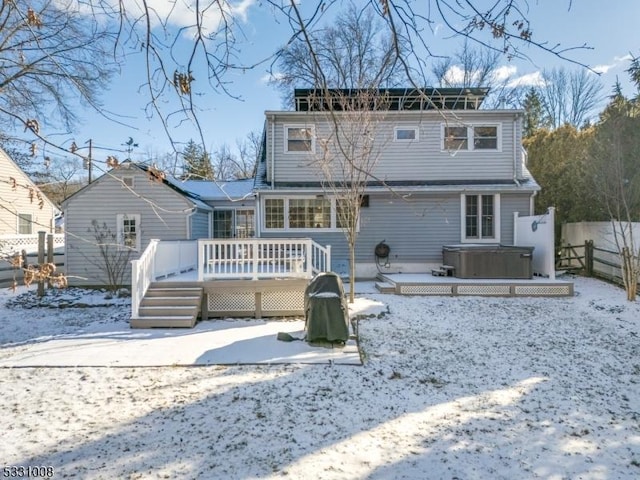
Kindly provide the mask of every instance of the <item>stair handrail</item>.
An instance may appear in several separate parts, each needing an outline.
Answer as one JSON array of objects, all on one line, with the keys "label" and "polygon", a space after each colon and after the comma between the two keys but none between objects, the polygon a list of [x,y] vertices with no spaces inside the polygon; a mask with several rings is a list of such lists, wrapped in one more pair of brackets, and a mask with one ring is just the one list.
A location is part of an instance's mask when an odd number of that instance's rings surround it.
[{"label": "stair handrail", "polygon": [[151,239],[149,245],[138,259],[131,262],[132,267],[131,282],[131,318],[137,318],[139,313],[139,307],[150,285],[155,277],[155,259],[157,247],[160,240],[156,239]]}]

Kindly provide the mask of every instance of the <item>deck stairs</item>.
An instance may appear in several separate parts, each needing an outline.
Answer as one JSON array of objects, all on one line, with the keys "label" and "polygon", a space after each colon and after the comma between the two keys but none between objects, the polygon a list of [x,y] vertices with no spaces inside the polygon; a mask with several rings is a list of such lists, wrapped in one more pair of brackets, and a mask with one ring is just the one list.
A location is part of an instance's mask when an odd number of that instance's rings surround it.
[{"label": "deck stairs", "polygon": [[447,265],[442,265],[435,269],[432,269],[431,272],[432,276],[437,276],[450,277],[454,276],[455,268],[455,267]]},{"label": "deck stairs", "polygon": [[396,285],[392,282],[391,282],[382,275],[378,274],[376,278],[375,287],[380,293],[392,293],[390,294],[396,293]]},{"label": "deck stairs", "polygon": [[154,282],[149,287],[140,305],[138,317],[130,320],[131,328],[192,328],[195,324],[201,311],[201,305],[203,294],[203,287],[185,282]]}]

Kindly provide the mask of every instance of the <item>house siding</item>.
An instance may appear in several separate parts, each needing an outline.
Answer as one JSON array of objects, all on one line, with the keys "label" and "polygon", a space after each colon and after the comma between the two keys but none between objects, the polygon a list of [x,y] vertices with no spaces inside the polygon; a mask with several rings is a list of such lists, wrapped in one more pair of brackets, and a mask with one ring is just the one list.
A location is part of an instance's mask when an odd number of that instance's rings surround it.
[{"label": "house siding", "polygon": [[[417,264],[440,263],[442,259],[442,245],[461,243],[462,230],[460,217],[461,207],[461,198],[458,192],[446,193],[413,194],[406,198],[390,193],[370,194],[369,206],[361,209],[360,229],[356,245],[356,263],[372,263],[376,261],[374,254],[375,246],[383,240],[391,249],[389,260],[392,270],[394,264]],[[343,232],[305,232],[293,234],[289,232],[270,232],[263,229],[261,238],[304,237],[310,236],[316,242],[322,245],[332,245],[332,266],[334,270],[342,263],[348,261],[349,252],[347,243]],[[501,243],[513,244],[513,212],[518,212],[522,215],[530,215],[530,193],[525,193],[501,194],[500,208],[501,228]]]},{"label": "house siding", "polygon": [[[40,191],[23,171],[22,172],[1,148],[0,150],[0,235],[18,235],[18,214],[31,214],[33,223],[32,228],[33,235],[39,231],[45,231],[53,234],[55,229],[54,218],[57,208],[41,193],[43,202],[42,209],[37,198],[30,199],[28,187],[34,188],[34,192]],[[16,182],[16,190],[12,186],[12,177]]]},{"label": "house siding", "polygon": [[[473,181],[509,181],[522,176],[520,143],[521,137],[520,111],[481,111],[458,111],[454,113],[426,111],[419,112],[407,111],[378,113],[379,119],[372,123],[376,140],[374,150],[381,153],[373,174],[379,179],[390,182],[410,179],[414,181],[439,182],[469,180],[469,171],[474,172]],[[285,126],[297,125],[314,127],[316,139],[328,138],[331,132],[329,120],[326,114],[305,112],[267,112],[267,182],[275,174],[276,183],[312,182],[314,175],[318,180],[321,175],[317,165],[321,157],[321,149],[317,140],[315,153],[285,153]],[[496,151],[447,151],[442,149],[442,125],[471,125],[475,124],[500,125],[500,148]],[[411,142],[396,142],[393,138],[395,126],[419,127],[419,139]],[[275,172],[271,170],[275,162]]]},{"label": "house siding", "polygon": [[209,212],[199,209],[190,217],[191,227],[190,239],[209,238],[209,229],[210,221]]},{"label": "house siding", "polygon": [[[71,285],[103,285],[107,279],[99,265],[102,261],[95,243],[95,235],[91,232],[93,219],[100,225],[105,224],[115,234],[117,230],[117,214],[140,214],[141,250],[131,255],[130,261],[138,258],[147,246],[150,239],[176,240],[188,238],[187,219],[193,205],[181,195],[162,183],[152,182],[144,172],[135,167],[113,170],[69,199],[65,203],[66,235],[66,268]],[[134,177],[134,194],[123,185],[120,178],[124,176]],[[130,266],[127,266],[125,284],[130,283]]]}]

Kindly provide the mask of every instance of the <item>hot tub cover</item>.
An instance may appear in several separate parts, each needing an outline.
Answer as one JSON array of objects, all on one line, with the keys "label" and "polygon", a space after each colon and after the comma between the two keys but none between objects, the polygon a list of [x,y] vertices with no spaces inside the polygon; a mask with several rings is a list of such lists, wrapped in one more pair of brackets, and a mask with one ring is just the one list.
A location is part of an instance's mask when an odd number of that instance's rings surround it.
[{"label": "hot tub cover", "polygon": [[330,342],[346,342],[349,337],[349,322],[348,307],[341,278],[333,272],[326,272],[317,275],[308,285],[305,292],[305,339],[309,342],[325,341]]}]

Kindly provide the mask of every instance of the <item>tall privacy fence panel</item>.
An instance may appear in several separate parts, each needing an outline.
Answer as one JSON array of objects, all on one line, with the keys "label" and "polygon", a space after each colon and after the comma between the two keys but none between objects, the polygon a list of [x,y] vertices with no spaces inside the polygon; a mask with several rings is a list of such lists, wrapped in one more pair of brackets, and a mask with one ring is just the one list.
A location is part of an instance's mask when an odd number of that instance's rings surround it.
[{"label": "tall privacy fence panel", "polygon": [[[561,270],[581,270],[587,275],[601,278],[623,285],[620,251],[622,247],[621,235],[627,235],[627,239],[633,238],[636,246],[636,254],[640,244],[640,223],[632,223],[628,229],[626,224],[616,225],[615,231],[611,222],[577,222],[562,225],[562,233],[561,246],[557,256],[556,269]],[[619,238],[616,244],[616,234]]]}]

